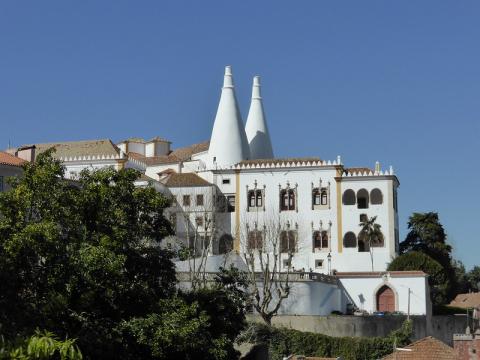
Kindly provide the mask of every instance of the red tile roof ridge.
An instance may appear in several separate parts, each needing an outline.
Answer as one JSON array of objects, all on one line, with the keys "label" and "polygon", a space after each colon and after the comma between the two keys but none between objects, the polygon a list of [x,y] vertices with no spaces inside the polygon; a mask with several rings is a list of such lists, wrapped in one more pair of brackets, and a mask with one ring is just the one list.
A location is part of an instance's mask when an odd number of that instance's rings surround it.
[{"label": "red tile roof ridge", "polygon": [[6,152],[0,151],[0,164],[5,165],[7,165],[19,167],[26,163],[28,162],[20,158],[10,154]]}]

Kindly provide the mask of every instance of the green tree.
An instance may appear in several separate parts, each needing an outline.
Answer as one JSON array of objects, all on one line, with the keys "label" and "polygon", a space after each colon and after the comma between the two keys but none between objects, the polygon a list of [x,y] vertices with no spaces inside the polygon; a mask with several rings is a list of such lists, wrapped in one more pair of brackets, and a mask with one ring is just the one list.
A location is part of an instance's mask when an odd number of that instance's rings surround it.
[{"label": "green tree", "polygon": [[372,271],[374,271],[373,246],[374,247],[384,242],[384,236],[381,230],[381,225],[375,222],[377,218],[376,216],[368,218],[361,222],[359,225],[361,229],[359,237],[365,242],[365,246],[367,246],[370,254]]},{"label": "green tree", "polygon": [[133,182],[140,174],[130,169],[117,171],[110,169],[82,173],[77,182],[64,179],[64,169],[49,151],[39,155],[36,162],[25,166],[24,176],[14,181],[12,191],[0,194],[0,316],[3,336],[11,339],[17,334],[28,336],[37,328],[48,329],[62,337],[68,336],[78,339],[78,345],[88,358],[120,358],[125,354],[118,326],[123,320],[156,312],[160,299],[171,297],[175,291],[175,271],[168,252],[158,246],[160,240],[171,232],[170,225],[163,216],[163,211],[169,204],[166,198],[151,188],[135,188]]},{"label": "green tree", "polygon": [[451,264],[451,254],[452,248],[447,242],[447,237],[443,227],[439,220],[438,214],[434,212],[429,212],[427,213],[414,213],[410,216],[408,224],[409,233],[407,235],[404,241],[400,243],[400,253],[403,254],[410,251],[419,251],[426,254],[440,263],[445,268],[449,268]]},{"label": "green tree", "polygon": [[480,291],[480,266],[474,266],[466,275],[467,281],[467,285],[469,290],[477,292]]},{"label": "green tree", "polygon": [[170,201],[152,188],[135,188],[134,181],[140,174],[131,168],[118,171],[109,168],[82,172],[77,181],[66,180],[60,162],[54,159],[51,150],[39,155],[36,162],[25,166],[24,176],[13,181],[11,190],[0,195],[0,329],[6,341],[14,341],[17,337],[28,338],[37,328],[47,329],[62,338],[75,338],[86,359],[169,359],[174,353],[178,359],[228,359],[236,357],[232,342],[244,325],[245,317],[242,301],[241,278],[234,271],[222,273],[212,288],[195,293],[177,293],[175,272],[170,253],[159,246],[162,239],[173,232],[163,214]]},{"label": "green tree", "polygon": [[440,263],[424,253],[417,251],[411,251],[401,255],[394,259],[389,265],[387,271],[408,271],[419,270],[424,272],[429,275],[428,279],[430,287],[432,303],[436,305],[444,304],[447,300],[447,295],[451,285],[449,279]]}]

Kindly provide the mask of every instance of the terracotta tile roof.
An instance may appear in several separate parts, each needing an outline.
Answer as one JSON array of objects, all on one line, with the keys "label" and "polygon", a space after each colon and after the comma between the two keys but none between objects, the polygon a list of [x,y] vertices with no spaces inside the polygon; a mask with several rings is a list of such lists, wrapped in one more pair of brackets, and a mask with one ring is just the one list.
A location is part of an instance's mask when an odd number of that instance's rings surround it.
[{"label": "terracotta tile roof", "polygon": [[419,340],[403,348],[411,351],[397,351],[383,358],[385,360],[392,360],[396,359],[401,360],[429,360],[433,359],[438,360],[453,360],[457,358],[454,349],[442,342],[430,336]]},{"label": "terracotta tile roof", "polygon": [[55,158],[62,158],[78,156],[96,156],[100,155],[111,156],[115,156],[120,154],[120,149],[108,139],[100,139],[98,140],[75,141],[65,142],[44,143],[21,146],[18,150],[29,147],[35,146],[36,154],[41,153],[53,147],[57,150],[54,155]]},{"label": "terracotta tile roof", "polygon": [[7,153],[5,152],[0,152],[0,164],[5,165],[15,166],[19,167],[26,163],[26,161],[15,156]]},{"label": "terracotta tile roof", "polygon": [[141,154],[134,152],[128,152],[128,157],[133,159],[136,160],[144,161],[145,159],[145,157]]},{"label": "terracotta tile roof", "polygon": [[480,291],[475,293],[458,294],[455,298],[449,305],[452,306],[463,308],[480,308]]},{"label": "terracotta tile roof", "polygon": [[240,165],[251,165],[272,164],[282,164],[302,162],[316,162],[321,161],[321,159],[317,157],[305,157],[303,158],[290,158],[268,159],[262,159],[244,160],[238,163]]},{"label": "terracotta tile roof", "polygon": [[338,272],[334,275],[341,278],[358,277],[378,277],[384,275],[385,273],[389,273],[391,277],[408,277],[427,276],[427,274],[422,271],[386,271],[382,272]]},{"label": "terracotta tile roof", "polygon": [[205,141],[205,142],[194,144],[186,147],[180,148],[177,149],[172,151],[170,155],[172,155],[182,160],[186,160],[190,158],[194,154],[206,151],[209,149],[209,141]]},{"label": "terracotta tile roof", "polygon": [[144,139],[139,137],[132,137],[119,142],[119,143],[130,142],[134,142],[143,144],[152,142],[156,141],[157,142],[166,142],[171,143],[170,141],[165,139],[158,136],[156,136],[151,139],[147,140]]},{"label": "terracotta tile roof", "polygon": [[186,147],[180,148],[174,150],[168,155],[159,156],[153,157],[145,157],[141,160],[150,166],[181,162],[182,161],[190,160],[193,155],[208,150],[209,146],[209,141],[205,142],[191,145]]},{"label": "terracotta tile roof", "polygon": [[166,177],[161,181],[168,187],[190,187],[207,186],[211,186],[212,184],[200,177],[194,173],[172,173]]},{"label": "terracotta tile roof", "polygon": [[141,174],[139,178],[135,181],[153,181],[157,182],[159,181],[151,177],[144,174]]}]

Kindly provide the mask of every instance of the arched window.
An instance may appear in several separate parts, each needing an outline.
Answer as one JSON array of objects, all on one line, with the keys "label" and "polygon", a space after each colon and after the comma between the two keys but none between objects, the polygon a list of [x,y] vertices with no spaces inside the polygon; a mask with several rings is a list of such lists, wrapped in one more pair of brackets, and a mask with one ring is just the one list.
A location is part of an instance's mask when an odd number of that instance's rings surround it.
[{"label": "arched window", "polygon": [[263,247],[263,235],[262,231],[258,230],[253,230],[248,232],[248,249],[251,250],[262,249]]},{"label": "arched window", "polygon": [[379,233],[376,237],[372,239],[371,243],[371,247],[384,247],[384,238],[383,234]]},{"label": "arched window", "polygon": [[357,193],[357,207],[360,209],[364,209],[368,208],[369,202],[369,195],[368,191],[364,189],[360,189]]},{"label": "arched window", "polygon": [[321,245],[322,249],[328,249],[329,247],[329,239],[328,232],[326,231],[322,231],[321,236]]},{"label": "arched window", "polygon": [[224,254],[228,253],[233,250],[233,237],[229,234],[223,234],[219,239],[218,249],[218,253],[220,254]]},{"label": "arched window", "polygon": [[282,231],[280,234],[280,249],[281,253],[297,252],[296,251],[296,247],[297,231],[293,230],[290,230],[286,231]]},{"label": "arched window", "polygon": [[351,232],[346,232],[343,239],[343,246],[346,248],[356,248],[357,246],[357,239],[355,233]]},{"label": "arched window", "polygon": [[383,203],[383,195],[380,189],[376,188],[374,188],[370,193],[370,201],[372,205],[378,205]]},{"label": "arched window", "polygon": [[343,194],[342,201],[344,206],[345,205],[355,205],[356,201],[356,199],[355,192],[351,189],[347,189]]},{"label": "arched window", "polygon": [[314,230],[312,239],[313,243],[313,247],[315,251],[315,249],[322,250],[328,250],[329,248],[329,239],[328,232],[324,230],[325,231],[315,231]]},{"label": "arched window", "polygon": [[249,208],[259,208],[263,207],[263,197],[262,190],[252,190],[248,191],[248,204]]},{"label": "arched window", "polygon": [[361,252],[369,252],[370,250],[370,245],[368,241],[368,239],[365,232],[363,230],[359,233],[358,238],[358,251]]},{"label": "arched window", "polygon": [[295,210],[295,191],[292,189],[282,189],[280,192],[280,210],[283,211],[291,210]]},{"label": "arched window", "polygon": [[314,188],[312,191],[312,201],[313,205],[321,205],[321,194],[318,188]]},{"label": "arched window", "polygon": [[326,190],[324,188],[321,192],[321,205],[327,205],[328,203],[328,194]]},{"label": "arched window", "polygon": [[313,242],[313,246],[314,250],[317,249],[321,249],[321,232],[319,231],[314,231],[313,234],[312,238]]}]

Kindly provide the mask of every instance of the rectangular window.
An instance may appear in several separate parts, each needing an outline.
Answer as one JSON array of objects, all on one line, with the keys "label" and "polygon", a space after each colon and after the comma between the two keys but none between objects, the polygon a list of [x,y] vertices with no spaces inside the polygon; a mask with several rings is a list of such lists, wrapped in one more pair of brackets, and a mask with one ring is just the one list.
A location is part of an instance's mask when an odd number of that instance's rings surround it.
[{"label": "rectangular window", "polygon": [[196,205],[199,206],[203,206],[204,204],[204,198],[203,194],[198,194],[200,195],[196,195]]},{"label": "rectangular window", "polygon": [[367,214],[360,214],[360,222],[364,222],[368,221],[368,217]]},{"label": "rectangular window", "polygon": [[284,259],[283,262],[283,266],[284,268],[288,268],[289,267],[291,263],[288,259]]},{"label": "rectangular window", "polygon": [[230,184],[230,179],[223,179],[222,182],[222,184]]},{"label": "rectangular window", "polygon": [[183,195],[183,206],[190,206],[190,195]]},{"label": "rectangular window", "polygon": [[316,260],[315,261],[315,268],[323,268],[323,261],[324,263],[323,259],[318,259]]}]

